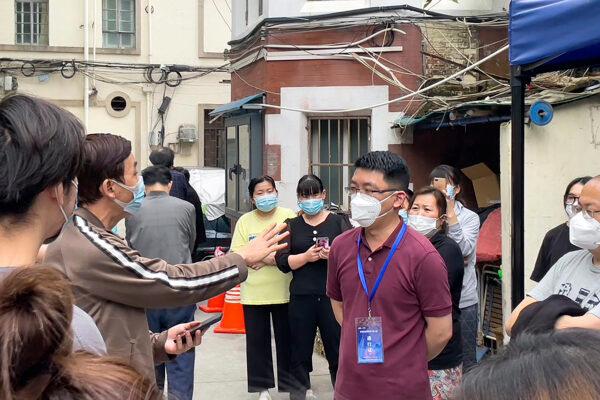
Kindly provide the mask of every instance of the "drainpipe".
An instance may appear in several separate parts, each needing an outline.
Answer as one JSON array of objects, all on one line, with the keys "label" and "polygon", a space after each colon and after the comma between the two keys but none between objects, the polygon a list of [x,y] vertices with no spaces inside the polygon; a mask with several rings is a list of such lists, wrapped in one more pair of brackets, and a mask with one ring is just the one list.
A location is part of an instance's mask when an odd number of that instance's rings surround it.
[{"label": "drainpipe", "polygon": [[[89,60],[89,0],[84,0],[84,52],[83,57],[86,64]],[[84,90],[83,94],[84,108],[84,123],[87,131],[89,124],[89,78],[87,74],[84,77]]]},{"label": "drainpipe", "polygon": [[[153,11],[152,0],[148,0],[146,9],[148,18],[147,20],[148,28],[148,34],[147,38],[148,42],[147,57],[148,64],[152,64],[152,13]],[[153,92],[149,87],[145,94],[146,96],[146,105],[147,129],[149,133],[152,128],[152,100]],[[154,138],[150,136],[150,141],[149,146],[153,144],[152,142]]]}]

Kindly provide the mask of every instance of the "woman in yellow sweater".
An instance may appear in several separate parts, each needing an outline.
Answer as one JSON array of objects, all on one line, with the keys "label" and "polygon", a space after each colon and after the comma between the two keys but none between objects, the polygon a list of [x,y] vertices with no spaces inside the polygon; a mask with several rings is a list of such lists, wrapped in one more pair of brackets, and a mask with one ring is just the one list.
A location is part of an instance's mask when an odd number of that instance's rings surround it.
[{"label": "woman in yellow sweater", "polygon": [[[256,265],[251,266],[247,279],[241,286],[241,302],[243,306],[246,329],[246,344],[248,391],[252,393],[259,393],[259,400],[271,400],[269,389],[275,387],[271,341],[271,319],[272,319],[276,345],[278,391],[289,392],[292,384],[290,370],[290,335],[288,314],[289,292],[291,274],[281,272],[276,265],[274,252]],[[278,207],[278,193],[273,178],[268,176],[251,179],[249,186],[249,194],[256,209],[243,215],[236,224],[233,236],[231,248],[234,252],[239,248],[243,247],[274,223],[282,223],[289,218],[293,218],[297,215],[290,209]]]}]

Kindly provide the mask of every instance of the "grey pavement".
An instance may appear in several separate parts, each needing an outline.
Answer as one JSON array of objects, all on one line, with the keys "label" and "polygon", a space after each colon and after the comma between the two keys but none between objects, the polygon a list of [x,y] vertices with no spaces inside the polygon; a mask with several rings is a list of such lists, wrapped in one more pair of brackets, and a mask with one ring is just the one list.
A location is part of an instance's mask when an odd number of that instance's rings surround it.
[{"label": "grey pavement", "polygon": [[[194,400],[254,400],[258,398],[257,394],[247,393],[245,343],[245,335],[215,334],[212,328],[204,336],[202,345],[196,349],[195,387]],[[333,400],[333,394],[327,362],[321,355],[313,354],[313,372],[311,376],[312,387],[319,400]],[[270,390],[273,400],[289,400],[289,395],[285,393],[277,393],[276,390]],[[208,315],[198,311],[196,316],[197,320],[207,319]],[[276,353],[273,341],[273,353],[274,359]]]}]

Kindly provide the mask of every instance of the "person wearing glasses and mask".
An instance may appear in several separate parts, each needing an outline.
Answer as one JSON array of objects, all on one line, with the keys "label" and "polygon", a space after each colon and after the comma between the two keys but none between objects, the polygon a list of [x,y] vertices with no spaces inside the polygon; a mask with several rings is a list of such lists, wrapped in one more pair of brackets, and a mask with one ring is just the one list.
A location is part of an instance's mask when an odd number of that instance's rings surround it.
[{"label": "person wearing glasses and mask", "polygon": [[447,205],[446,198],[443,193],[432,187],[425,187],[416,192],[411,203],[409,214],[409,226],[428,238],[444,260],[447,268],[448,279],[452,300],[452,337],[442,352],[434,359],[429,362],[428,368],[433,400],[444,400],[451,399],[454,391],[460,385],[462,376],[462,348],[459,306],[464,272],[463,258],[459,245],[447,236],[447,226],[446,219]]},{"label": "person wearing glasses and mask", "polygon": [[[542,279],[553,265],[564,255],[572,251],[580,249],[569,242],[569,222],[567,221],[554,228],[547,232],[542,242],[534,268],[530,278],[537,283]],[[589,176],[574,178],[567,186],[563,198],[563,205],[567,216],[569,220],[580,210],[579,198],[584,185],[592,178]]]},{"label": "person wearing glasses and mask", "polygon": [[[280,392],[290,392],[292,388],[292,379],[290,371],[290,332],[288,312],[288,304],[290,300],[290,288],[291,274],[280,271],[276,266],[275,251],[250,266],[247,280],[241,286],[241,301],[243,308],[246,331],[246,347],[248,392],[257,393],[260,400],[272,399],[268,390],[275,387],[271,341],[271,328],[273,328],[276,346],[277,368],[277,387]],[[278,192],[273,178],[269,176],[262,176],[250,180],[248,191],[255,209],[241,216],[235,226],[231,247],[232,251],[253,244],[257,235],[273,224],[278,224],[295,217],[296,213],[290,209],[279,206]]]},{"label": "person wearing glasses and mask", "polygon": [[575,214],[569,221],[569,238],[571,243],[582,250],[570,252],[559,259],[537,285],[515,309],[508,320],[506,326],[506,330],[509,335],[513,326],[524,308],[534,303],[546,300],[549,296],[557,294],[565,296],[574,301],[587,312],[581,316],[561,316],[554,325],[555,329],[579,328],[594,329],[600,329],[600,180],[600,175],[593,178],[584,185],[579,198],[580,211]]},{"label": "person wearing glasses and mask", "polygon": [[298,204],[302,215],[286,221],[290,234],[287,248],[277,253],[276,259],[279,269],[285,273],[292,272],[293,276],[290,286],[290,295],[289,314],[292,337],[291,358],[291,370],[295,379],[295,387],[290,396],[291,400],[312,400],[316,398],[311,389],[310,374],[312,367],[312,357],[317,327],[320,333],[329,367],[332,383],[334,387],[337,373],[340,337],[340,326],[336,320],[329,300],[326,295],[327,267],[331,243],[339,235],[350,227],[344,218],[325,209],[326,192],[320,178],[314,175],[305,175],[299,181],[297,187]]},{"label": "person wearing glasses and mask", "polygon": [[364,155],[355,162],[355,169],[348,191],[351,197],[351,216],[361,227],[344,232],[334,241],[329,256],[327,293],[331,300],[335,316],[342,327],[339,364],[335,390],[335,400],[366,399],[394,399],[417,400],[432,399],[428,375],[427,363],[441,352],[452,335],[452,304],[444,261],[428,239],[403,223],[398,213],[405,200],[409,182],[409,171],[402,157],[388,151],[374,151]]}]

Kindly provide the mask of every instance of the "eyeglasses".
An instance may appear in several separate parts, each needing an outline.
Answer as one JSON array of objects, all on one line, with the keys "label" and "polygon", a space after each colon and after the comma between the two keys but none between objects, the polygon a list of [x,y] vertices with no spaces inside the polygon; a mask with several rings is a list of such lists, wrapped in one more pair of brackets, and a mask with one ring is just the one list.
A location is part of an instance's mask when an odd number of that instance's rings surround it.
[{"label": "eyeglasses", "polygon": [[600,215],[600,211],[592,211],[583,209],[581,212],[582,212],[583,216],[585,219],[590,220],[595,219],[597,215]]},{"label": "eyeglasses", "polygon": [[386,193],[399,191],[399,189],[392,189],[378,190],[362,189],[362,190],[356,187],[351,186],[349,187],[345,187],[344,189],[346,193],[347,194],[351,195],[355,195],[358,193],[362,193],[371,196],[373,196],[373,194],[384,194]]},{"label": "eyeglasses", "polygon": [[581,197],[575,195],[569,194],[566,199],[566,204],[569,205],[575,204],[575,202],[579,202],[579,198]]}]

